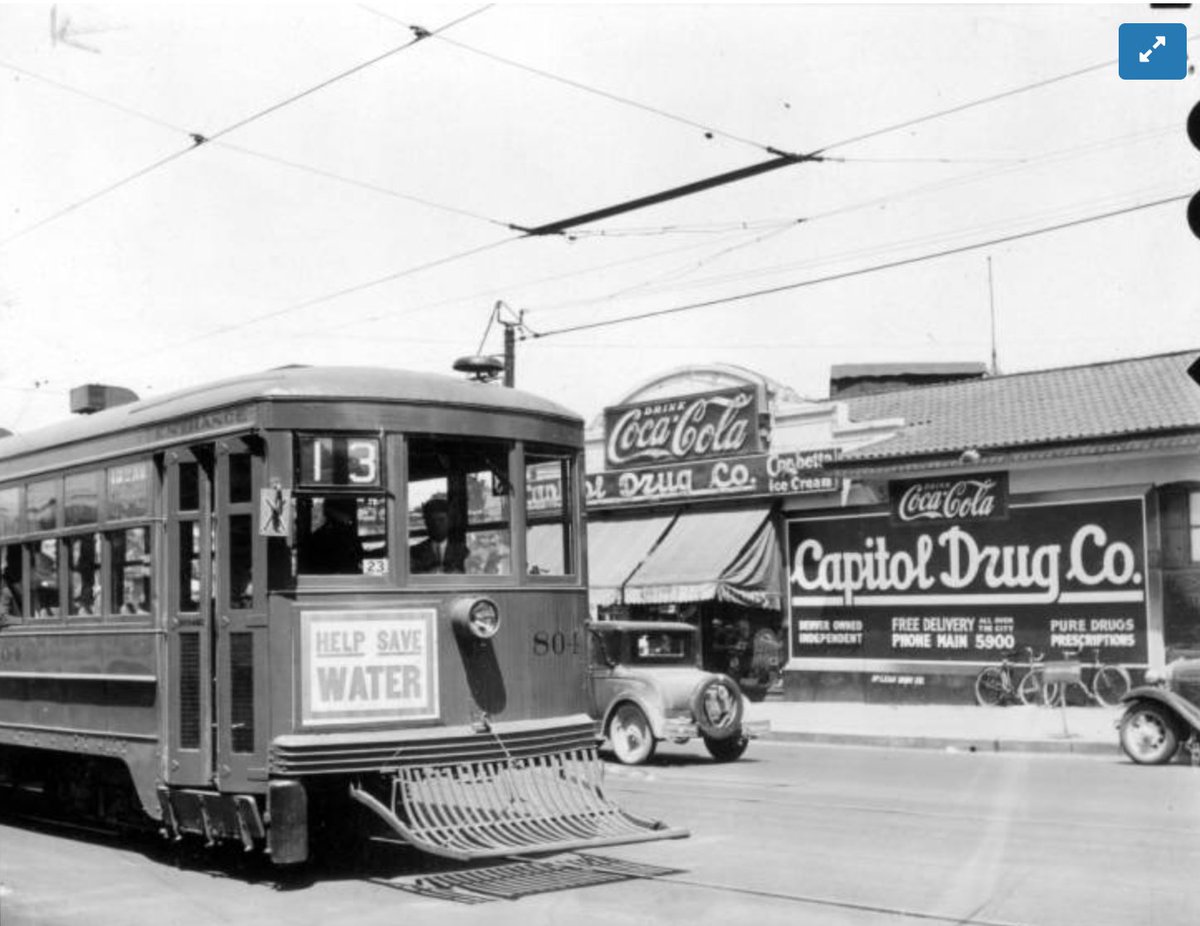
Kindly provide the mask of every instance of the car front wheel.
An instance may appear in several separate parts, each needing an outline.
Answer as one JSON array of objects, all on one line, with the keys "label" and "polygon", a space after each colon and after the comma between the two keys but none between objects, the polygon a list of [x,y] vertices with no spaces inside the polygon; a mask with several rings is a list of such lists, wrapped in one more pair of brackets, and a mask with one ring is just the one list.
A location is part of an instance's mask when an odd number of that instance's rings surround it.
[{"label": "car front wheel", "polygon": [[718,762],[728,762],[738,760],[745,752],[749,743],[749,737],[743,733],[733,737],[724,739],[714,739],[708,736],[704,736],[704,743],[711,756]]},{"label": "car front wheel", "polygon": [[639,765],[649,760],[654,753],[656,744],[650,724],[643,711],[634,704],[624,704],[617,709],[610,722],[608,732],[609,742],[616,757],[623,765]]},{"label": "car front wheel", "polygon": [[1138,764],[1150,765],[1165,764],[1173,757],[1179,746],[1179,736],[1174,717],[1165,709],[1155,704],[1136,704],[1127,711],[1120,722],[1119,735],[1121,747],[1128,757]]}]

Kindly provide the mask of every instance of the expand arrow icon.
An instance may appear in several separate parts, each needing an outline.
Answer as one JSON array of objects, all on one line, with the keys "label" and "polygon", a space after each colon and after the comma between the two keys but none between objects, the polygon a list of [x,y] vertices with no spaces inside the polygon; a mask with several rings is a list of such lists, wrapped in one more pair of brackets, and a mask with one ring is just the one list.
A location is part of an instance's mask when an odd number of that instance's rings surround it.
[{"label": "expand arrow icon", "polygon": [[1151,49],[1145,52],[1139,53],[1139,61],[1142,63],[1149,63],[1150,57],[1154,49],[1166,45],[1166,36],[1158,35],[1154,44]]}]

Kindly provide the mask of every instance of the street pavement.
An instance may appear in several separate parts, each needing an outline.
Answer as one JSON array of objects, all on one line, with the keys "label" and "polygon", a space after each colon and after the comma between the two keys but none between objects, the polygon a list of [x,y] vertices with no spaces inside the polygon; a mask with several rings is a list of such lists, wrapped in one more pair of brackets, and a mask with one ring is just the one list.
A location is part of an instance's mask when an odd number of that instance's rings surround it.
[{"label": "street pavement", "polygon": [[769,699],[758,703],[747,703],[745,717],[751,721],[769,721],[770,729],[761,739],[812,743],[944,749],[983,752],[1042,752],[1116,755],[1120,753],[1116,726],[1124,708],[1011,706],[986,708],[975,705],[903,705],[850,702],[801,702]]}]

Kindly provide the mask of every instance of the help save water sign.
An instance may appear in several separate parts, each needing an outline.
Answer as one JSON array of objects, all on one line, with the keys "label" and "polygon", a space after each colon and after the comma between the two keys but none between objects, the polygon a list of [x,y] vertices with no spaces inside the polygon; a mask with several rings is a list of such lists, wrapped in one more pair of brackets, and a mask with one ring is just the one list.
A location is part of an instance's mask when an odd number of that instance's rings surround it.
[{"label": "help save water sign", "polygon": [[301,613],[302,653],[301,707],[303,723],[310,725],[360,723],[429,719],[438,717],[436,642],[436,610],[430,607],[371,611],[306,611]]}]

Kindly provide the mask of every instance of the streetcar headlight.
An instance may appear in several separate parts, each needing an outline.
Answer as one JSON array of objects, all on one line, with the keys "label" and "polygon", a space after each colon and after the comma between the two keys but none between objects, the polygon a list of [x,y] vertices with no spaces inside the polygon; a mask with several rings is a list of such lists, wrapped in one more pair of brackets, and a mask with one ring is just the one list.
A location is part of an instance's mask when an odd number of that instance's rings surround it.
[{"label": "streetcar headlight", "polygon": [[500,612],[495,602],[486,598],[465,598],[455,600],[449,608],[456,630],[469,632],[473,636],[480,639],[489,639],[497,633],[500,625]]}]

